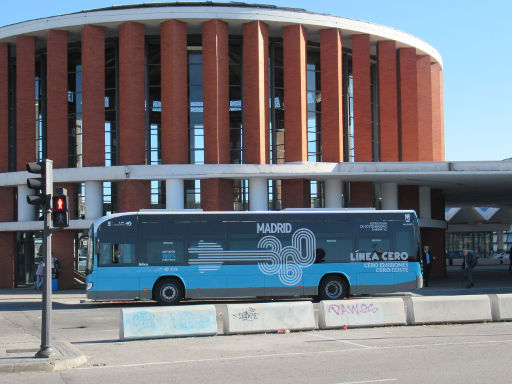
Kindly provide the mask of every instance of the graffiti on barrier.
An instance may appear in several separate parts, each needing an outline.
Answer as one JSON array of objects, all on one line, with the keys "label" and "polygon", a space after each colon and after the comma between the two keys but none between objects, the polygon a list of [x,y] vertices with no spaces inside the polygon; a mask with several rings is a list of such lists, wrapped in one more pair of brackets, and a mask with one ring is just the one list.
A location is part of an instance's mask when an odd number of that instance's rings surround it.
[{"label": "graffiti on barrier", "polygon": [[248,310],[235,314],[231,315],[235,318],[242,321],[253,321],[258,319],[258,313],[257,313],[255,308],[249,306]]},{"label": "graffiti on barrier", "polygon": [[374,314],[379,311],[379,307],[373,304],[330,304],[328,311],[329,313],[333,313],[337,316],[355,315],[356,316],[370,314]]}]

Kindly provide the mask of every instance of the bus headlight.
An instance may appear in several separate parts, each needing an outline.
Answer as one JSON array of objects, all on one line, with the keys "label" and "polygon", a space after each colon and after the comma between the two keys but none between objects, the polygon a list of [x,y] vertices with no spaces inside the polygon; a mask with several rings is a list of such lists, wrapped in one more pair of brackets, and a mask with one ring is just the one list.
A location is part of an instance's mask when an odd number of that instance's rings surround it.
[{"label": "bus headlight", "polygon": [[88,291],[92,289],[93,285],[93,284],[92,282],[88,282],[86,286],[86,290]]}]

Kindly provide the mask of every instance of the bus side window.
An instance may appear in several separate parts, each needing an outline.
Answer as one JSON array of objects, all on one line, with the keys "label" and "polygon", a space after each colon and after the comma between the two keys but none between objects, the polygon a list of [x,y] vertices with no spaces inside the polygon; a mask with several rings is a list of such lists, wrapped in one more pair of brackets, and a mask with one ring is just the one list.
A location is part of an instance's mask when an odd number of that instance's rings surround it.
[{"label": "bus side window", "polygon": [[[321,237],[317,239],[317,261],[314,262],[334,263],[345,262],[350,262],[350,252],[352,252],[352,239],[348,238],[342,238],[338,235],[334,235],[327,237]],[[319,262],[318,248],[323,251],[323,256]]]},{"label": "bus side window", "polygon": [[135,244],[129,243],[100,243],[99,263],[97,264],[100,266],[113,266],[127,264],[135,264]]}]

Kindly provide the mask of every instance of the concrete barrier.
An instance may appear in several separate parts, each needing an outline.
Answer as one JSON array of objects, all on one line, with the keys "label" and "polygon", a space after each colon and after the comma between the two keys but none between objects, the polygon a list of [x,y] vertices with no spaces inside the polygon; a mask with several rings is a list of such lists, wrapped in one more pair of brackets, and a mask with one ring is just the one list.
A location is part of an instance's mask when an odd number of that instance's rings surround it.
[{"label": "concrete barrier", "polygon": [[316,329],[313,304],[310,302],[280,302],[276,303],[229,304],[225,306],[223,320],[224,334],[250,333],[269,332],[281,330],[307,330]]},{"label": "concrete barrier", "polygon": [[189,336],[209,336],[217,334],[216,310],[214,305],[198,305],[196,306],[166,307],[124,308],[120,310],[120,325],[119,336],[121,340],[180,337]]},{"label": "concrete barrier", "polygon": [[339,328],[346,326],[355,327],[396,325],[406,325],[406,316],[403,298],[370,298],[368,299],[355,299],[339,301],[321,301],[319,305],[319,316],[318,321],[320,329]]},{"label": "concrete barrier", "polygon": [[489,296],[491,303],[491,308],[493,322],[494,321],[512,320],[512,294],[494,294]]},{"label": "concrete barrier", "polygon": [[487,295],[469,295],[467,296],[454,296],[410,297],[406,297],[407,323],[412,324],[454,323],[467,322],[492,321],[490,300]]}]

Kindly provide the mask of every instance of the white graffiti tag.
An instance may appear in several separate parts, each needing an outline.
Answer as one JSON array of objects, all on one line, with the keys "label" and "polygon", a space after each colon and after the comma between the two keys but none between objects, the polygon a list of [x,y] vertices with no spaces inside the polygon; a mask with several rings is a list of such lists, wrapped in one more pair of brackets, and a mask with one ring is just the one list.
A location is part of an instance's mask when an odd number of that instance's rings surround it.
[{"label": "white graffiti tag", "polygon": [[292,236],[292,242],[291,246],[283,247],[281,242],[277,237],[269,235],[262,237],[258,243],[258,250],[241,250],[231,251],[225,250],[219,245],[215,243],[199,242],[196,247],[192,247],[188,250],[190,255],[197,255],[197,258],[189,258],[189,264],[198,266],[200,272],[213,271],[217,270],[226,262],[257,262],[259,268],[262,273],[269,276],[273,275],[277,275],[279,279],[284,285],[291,286],[298,284],[302,279],[303,269],[312,265],[315,259],[316,245],[316,239],[312,231],[306,228],[302,228],[295,231]]}]

